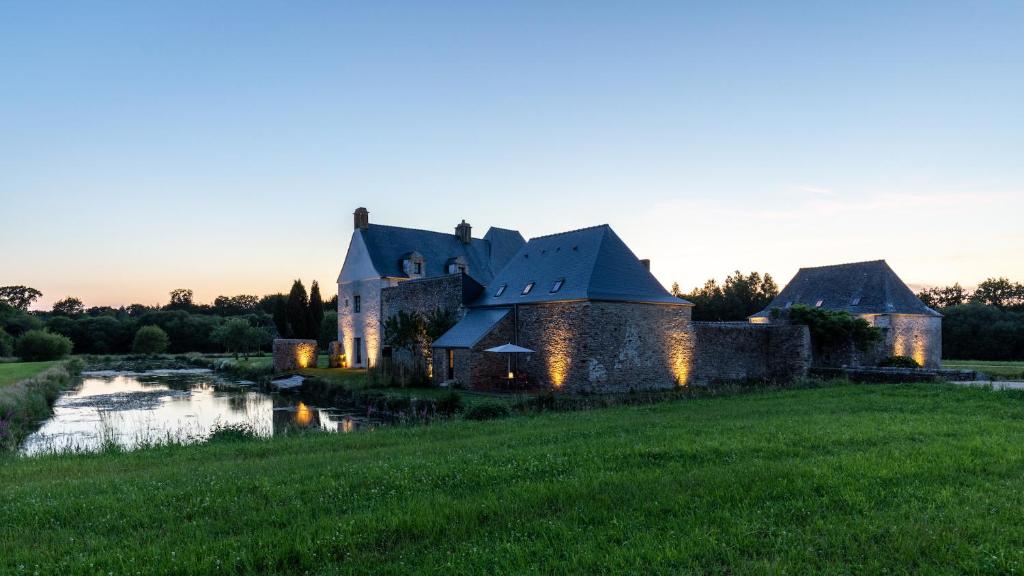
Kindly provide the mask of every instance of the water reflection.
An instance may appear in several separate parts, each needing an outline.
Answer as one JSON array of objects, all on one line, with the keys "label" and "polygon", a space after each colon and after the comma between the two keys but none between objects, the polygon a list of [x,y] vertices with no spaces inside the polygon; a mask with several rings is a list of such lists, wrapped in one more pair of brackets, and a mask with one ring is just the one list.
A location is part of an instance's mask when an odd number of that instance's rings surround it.
[{"label": "water reflection", "polygon": [[26,454],[63,450],[94,450],[110,442],[129,449],[161,442],[193,442],[205,440],[216,426],[246,425],[263,437],[298,430],[320,430],[346,432],[373,427],[357,415],[340,410],[313,407],[294,397],[270,394],[223,379],[210,372],[188,371],[184,373],[161,371],[157,373],[87,373],[79,386],[61,395],[55,404],[53,416],[43,423],[39,430],[26,439],[21,451]]}]

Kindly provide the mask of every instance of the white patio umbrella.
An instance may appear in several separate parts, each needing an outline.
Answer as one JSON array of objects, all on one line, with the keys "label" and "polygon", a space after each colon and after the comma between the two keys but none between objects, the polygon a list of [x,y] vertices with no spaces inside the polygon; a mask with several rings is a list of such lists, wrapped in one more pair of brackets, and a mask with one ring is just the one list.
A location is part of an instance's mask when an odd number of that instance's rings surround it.
[{"label": "white patio umbrella", "polygon": [[508,370],[509,378],[512,378],[511,362],[512,354],[517,353],[530,353],[534,352],[533,350],[508,343],[507,344],[484,350],[485,352],[496,353],[509,353],[508,362]]}]

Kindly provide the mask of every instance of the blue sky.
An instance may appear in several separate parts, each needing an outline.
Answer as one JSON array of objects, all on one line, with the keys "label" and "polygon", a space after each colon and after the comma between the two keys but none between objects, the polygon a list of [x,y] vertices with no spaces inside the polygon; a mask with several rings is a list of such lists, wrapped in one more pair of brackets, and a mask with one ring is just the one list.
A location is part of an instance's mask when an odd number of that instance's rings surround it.
[{"label": "blue sky", "polygon": [[0,284],[28,284],[44,291],[43,307],[66,295],[80,296],[88,305],[166,302],[169,289],[191,286],[202,301],[221,294],[283,292],[295,276],[331,287],[343,259],[355,206],[367,205],[373,222],[449,231],[464,217],[480,236],[491,225],[520,229],[526,237],[608,222],[667,285],[677,280],[685,289],[738,269],[770,272],[783,284],[801,266],[884,258],[911,284],[973,283],[997,274],[1024,281],[1024,111],[1024,3],[679,3],[539,2],[535,3],[149,2],[0,2]]}]

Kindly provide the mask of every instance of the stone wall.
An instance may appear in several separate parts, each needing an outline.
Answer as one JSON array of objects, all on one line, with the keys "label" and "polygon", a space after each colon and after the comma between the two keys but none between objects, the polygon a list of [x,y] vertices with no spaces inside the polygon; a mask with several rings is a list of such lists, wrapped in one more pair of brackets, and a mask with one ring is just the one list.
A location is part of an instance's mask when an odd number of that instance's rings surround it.
[{"label": "stone wall", "polygon": [[894,314],[889,316],[889,329],[886,339],[889,355],[894,356],[904,356],[912,358],[925,368],[939,368],[941,364],[941,317],[935,317],[920,315]]},{"label": "stone wall", "polygon": [[756,324],[735,322],[699,322],[693,324],[696,341],[692,383],[704,385],[732,381],[768,380],[787,381],[806,375],[811,365],[811,348],[809,331],[806,326],[779,324]]},{"label": "stone wall", "polygon": [[317,367],[318,344],[316,340],[296,339],[275,339],[272,344],[274,372],[284,372]]},{"label": "stone wall", "polygon": [[[465,315],[465,302],[478,296],[482,287],[468,276],[461,273],[404,281],[392,287],[384,288],[381,292],[381,317],[382,321],[400,312],[411,313],[429,314],[439,310],[449,310],[454,312],[457,322]],[[429,347],[416,353],[400,349],[392,352],[391,365],[400,364],[418,369],[424,361],[430,364],[432,374],[444,376],[447,372],[447,358],[443,359],[443,370],[439,373]],[[438,376],[431,378],[437,382]]]},{"label": "stone wall", "polygon": [[693,336],[690,326],[690,307],[652,304],[599,302],[566,302],[518,306],[517,318],[519,345],[535,350],[535,354],[521,355],[519,369],[540,386],[575,392],[620,392],[643,389],[670,388],[686,383],[690,376],[692,360]]},{"label": "stone wall", "polygon": [[469,296],[464,290],[465,281],[462,274],[449,275],[405,281],[395,286],[386,288],[381,291],[381,319],[386,319],[400,311],[405,312],[418,312],[424,314],[440,309],[457,311],[461,319],[465,299]]},{"label": "stone wall", "polygon": [[[532,349],[534,353],[516,355],[514,367],[535,386],[570,392],[627,392],[631,390],[670,389],[681,385],[760,380],[788,381],[806,375],[811,365],[811,346],[808,327],[797,325],[733,323],[691,323],[691,307],[651,304],[579,301],[520,305],[471,350],[455,349],[455,379],[467,386],[489,386],[507,373],[507,355],[484,353],[484,349],[510,342]],[[434,361],[435,383],[447,381],[447,350],[439,349]]]}]

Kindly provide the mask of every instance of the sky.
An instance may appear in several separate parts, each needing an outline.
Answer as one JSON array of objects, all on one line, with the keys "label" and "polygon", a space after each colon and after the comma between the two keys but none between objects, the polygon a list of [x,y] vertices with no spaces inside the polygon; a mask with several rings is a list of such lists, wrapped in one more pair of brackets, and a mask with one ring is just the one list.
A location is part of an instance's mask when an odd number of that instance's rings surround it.
[{"label": "sky", "polygon": [[913,287],[977,282],[997,275],[1024,282],[1024,39],[1023,2],[366,2],[12,2],[0,0],[0,285],[29,285],[44,292],[37,309],[71,294],[89,306],[166,303],[170,289],[191,288],[201,303],[222,295],[286,292],[294,278],[319,281],[330,294],[344,258],[356,206],[366,206],[372,222],[450,232],[464,218],[480,237],[492,224],[536,236],[608,222],[666,286],[678,281],[685,290],[738,270],[768,272],[782,285],[801,267],[884,258]]}]

